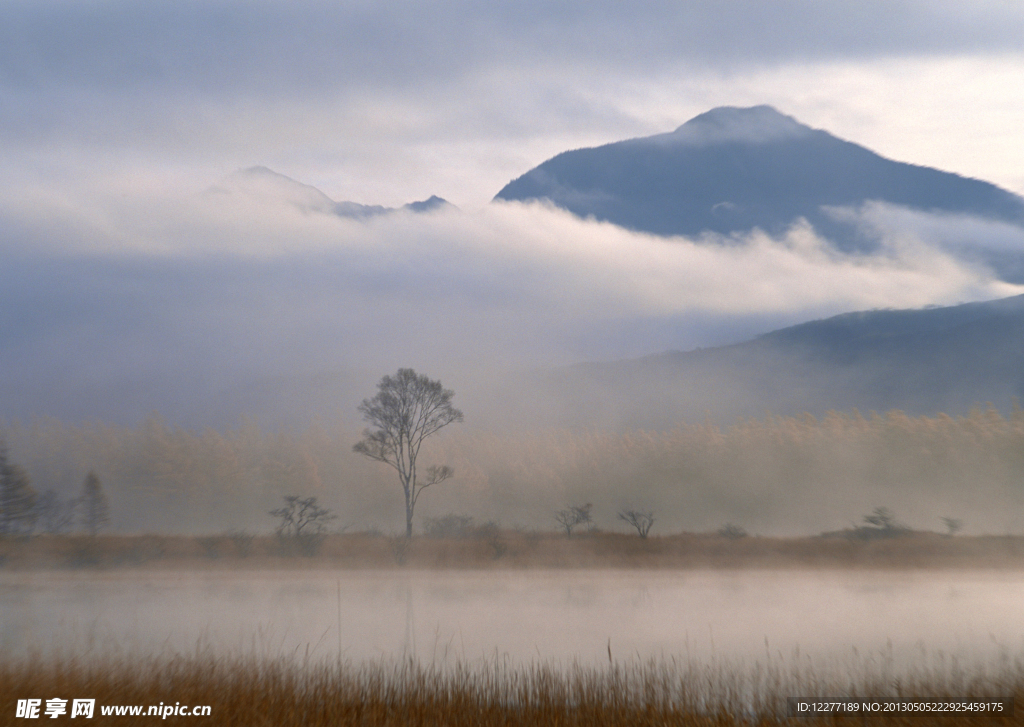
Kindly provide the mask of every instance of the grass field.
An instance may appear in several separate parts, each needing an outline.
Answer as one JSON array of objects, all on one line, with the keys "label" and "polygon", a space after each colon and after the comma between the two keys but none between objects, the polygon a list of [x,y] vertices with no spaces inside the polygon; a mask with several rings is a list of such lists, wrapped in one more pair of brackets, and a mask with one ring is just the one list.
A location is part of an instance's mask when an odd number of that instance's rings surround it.
[{"label": "grass field", "polygon": [[[475,665],[422,666],[415,663],[313,664],[301,659],[218,658],[201,654],[91,661],[85,658],[35,659],[0,664],[0,725],[27,724],[15,716],[18,698],[95,698],[95,724],[153,724],[158,717],[145,715],[150,706],[210,706],[210,716],[168,716],[171,723],[290,727],[330,725],[481,725],[523,726],[618,725],[1024,725],[1021,714],[981,712],[860,712],[802,717],[793,715],[785,698],[856,698],[858,703],[877,702],[881,710],[894,703],[992,702],[1024,698],[1024,664],[1020,659],[971,673],[950,662],[900,676],[887,672],[885,661],[867,658],[846,673],[813,673],[795,666],[759,662],[751,665],[708,664],[669,660],[590,667],[541,664],[511,665],[499,659]],[[143,716],[102,716],[102,707],[142,706]]]}]

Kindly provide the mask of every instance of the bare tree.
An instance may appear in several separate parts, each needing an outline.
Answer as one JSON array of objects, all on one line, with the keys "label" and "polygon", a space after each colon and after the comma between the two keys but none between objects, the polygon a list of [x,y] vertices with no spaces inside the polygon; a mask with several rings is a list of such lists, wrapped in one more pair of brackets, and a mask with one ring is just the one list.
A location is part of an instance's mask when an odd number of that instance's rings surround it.
[{"label": "bare tree", "polygon": [[270,515],[281,518],[276,530],[282,552],[288,554],[296,551],[307,556],[314,556],[318,551],[325,537],[327,523],[338,518],[330,510],[319,505],[315,497],[302,498],[298,496],[284,496],[285,506],[271,511]]},{"label": "bare tree", "polygon": [[315,497],[302,498],[298,496],[284,496],[285,506],[268,512],[272,515],[281,519],[276,531],[281,536],[299,538],[309,535],[320,535],[326,527],[326,523],[337,518],[330,510],[319,505]]},{"label": "bare tree", "polygon": [[91,471],[86,476],[83,487],[83,493],[79,501],[82,524],[91,536],[96,536],[100,528],[109,522],[109,506],[100,481],[95,472]]},{"label": "bare tree", "polygon": [[864,516],[863,520],[868,524],[888,532],[898,528],[897,522],[894,513],[888,507],[878,507],[873,510],[871,515]]},{"label": "bare tree", "polygon": [[646,511],[626,510],[618,513],[618,518],[626,522],[636,529],[641,539],[646,539],[655,521],[652,512]]},{"label": "bare tree", "polygon": [[556,512],[555,519],[561,526],[565,530],[567,537],[571,537],[572,531],[577,524],[573,511],[569,507]]},{"label": "bare tree", "polygon": [[582,506],[570,506],[557,512],[555,516],[556,520],[566,532],[567,537],[571,537],[573,529],[580,525],[589,525],[593,523],[591,514],[592,504],[588,503]]},{"label": "bare tree", "polygon": [[424,490],[453,476],[453,470],[447,466],[430,466],[425,473],[425,478],[418,479],[417,461],[423,441],[447,425],[464,420],[462,412],[452,406],[453,391],[444,389],[439,381],[434,381],[409,369],[399,369],[395,376],[384,376],[378,385],[378,392],[373,398],[364,400],[358,408],[364,419],[372,428],[364,430],[363,439],[353,446],[354,451],[375,460],[388,464],[396,470],[404,493],[406,520],[406,537],[412,537],[414,506]]},{"label": "bare tree", "polygon": [[36,495],[27,472],[22,468],[9,462],[6,445],[0,441],[0,536],[31,533],[37,515],[36,508]]}]

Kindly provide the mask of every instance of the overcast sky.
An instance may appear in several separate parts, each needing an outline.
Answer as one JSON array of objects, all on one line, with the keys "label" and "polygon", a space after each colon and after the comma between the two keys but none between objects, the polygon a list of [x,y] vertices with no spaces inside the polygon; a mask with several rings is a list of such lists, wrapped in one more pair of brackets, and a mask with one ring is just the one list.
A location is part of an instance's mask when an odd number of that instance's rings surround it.
[{"label": "overcast sky", "polygon": [[771,104],[802,121],[890,156],[992,181],[1019,193],[1024,186],[1024,5],[1014,0],[832,0],[583,2],[364,2],[176,0],[7,0],[0,5],[0,149],[4,185],[86,185],[123,193],[192,185],[200,188],[232,170],[260,164],[319,187],[333,198],[392,205],[437,194],[462,207],[479,208],[508,181],[561,150],[669,130],[713,106]]},{"label": "overcast sky", "polygon": [[[893,158],[977,177],[1024,194],[1024,5],[1014,0],[942,1],[853,0],[565,2],[369,2],[175,0],[5,0],[0,3],[0,138],[1,362],[9,379],[56,376],[116,384],[134,367],[151,377],[194,368],[194,377],[220,375],[221,381],[343,364],[386,370],[420,361],[438,371],[454,352],[486,369],[497,360],[526,365],[629,356],[736,340],[784,323],[863,308],[954,303],[1023,292],[931,244],[940,236],[1023,249],[1022,231],[965,220],[934,220],[879,208],[851,212],[883,236],[883,254],[868,260],[836,254],[804,228],[775,240],[755,235],[733,248],[654,239],[538,207],[487,205],[503,185],[560,151],[668,131],[714,106],[772,104],[784,113]],[[207,194],[237,170],[264,165],[340,200],[395,206],[437,194],[461,208],[420,219],[404,216],[363,224],[298,210],[284,188],[281,201]]]}]

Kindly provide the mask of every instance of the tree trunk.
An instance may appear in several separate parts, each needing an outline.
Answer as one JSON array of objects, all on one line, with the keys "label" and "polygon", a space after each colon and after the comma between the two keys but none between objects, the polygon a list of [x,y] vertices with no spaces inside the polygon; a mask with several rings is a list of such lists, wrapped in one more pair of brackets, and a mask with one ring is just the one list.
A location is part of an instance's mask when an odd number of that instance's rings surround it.
[{"label": "tree trunk", "polygon": [[406,490],[406,537],[411,539],[413,532],[413,509],[412,494],[408,487]]}]

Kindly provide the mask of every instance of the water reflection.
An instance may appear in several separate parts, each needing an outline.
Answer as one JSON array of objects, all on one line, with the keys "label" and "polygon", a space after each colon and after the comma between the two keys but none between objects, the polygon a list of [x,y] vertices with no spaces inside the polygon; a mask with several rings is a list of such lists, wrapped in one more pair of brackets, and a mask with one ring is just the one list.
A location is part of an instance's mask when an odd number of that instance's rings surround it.
[{"label": "water reflection", "polygon": [[919,660],[923,650],[989,658],[1002,652],[1021,653],[1024,633],[1017,614],[1024,595],[1024,574],[1005,572],[693,572],[553,571],[519,572],[218,572],[199,573],[135,572],[0,573],[0,649],[4,655],[54,651],[70,653],[192,651],[197,648],[271,655],[308,653],[317,658],[439,660],[492,658],[496,654],[518,661],[537,660],[607,662],[609,649],[618,659],[672,656],[758,660],[766,657],[805,660],[888,653],[889,658]]}]

